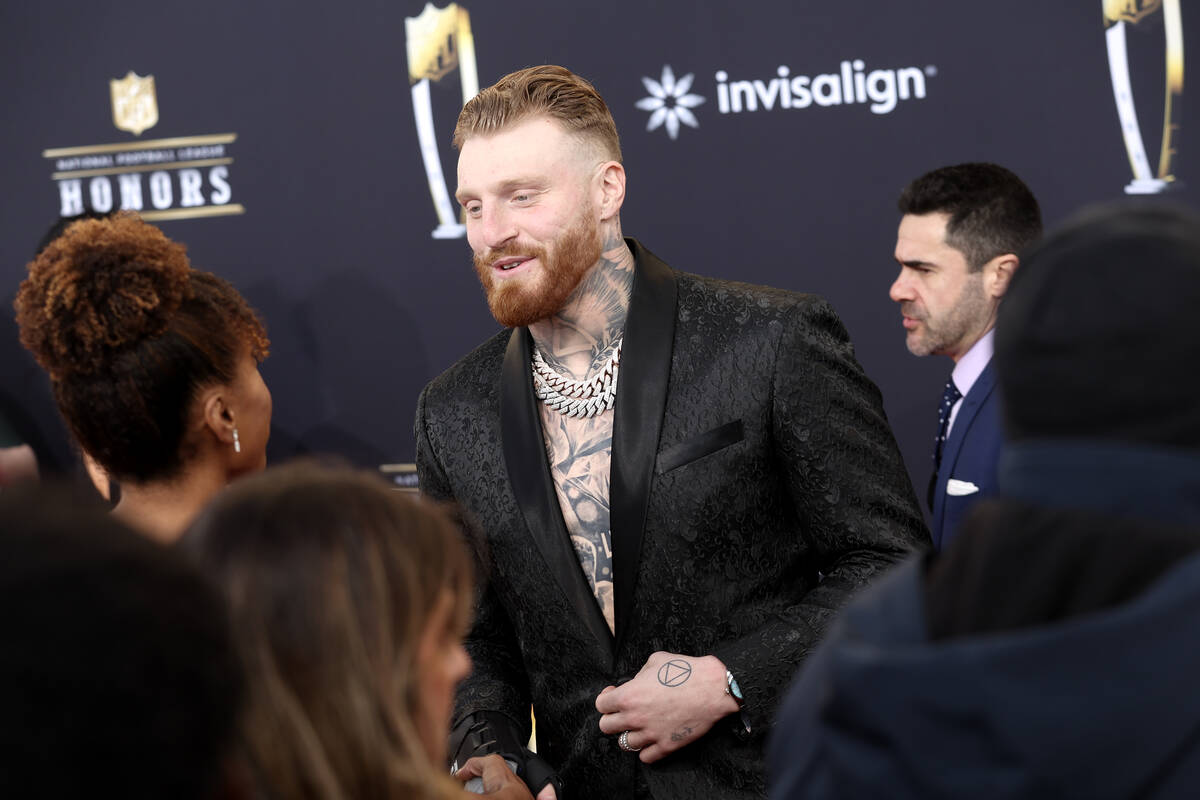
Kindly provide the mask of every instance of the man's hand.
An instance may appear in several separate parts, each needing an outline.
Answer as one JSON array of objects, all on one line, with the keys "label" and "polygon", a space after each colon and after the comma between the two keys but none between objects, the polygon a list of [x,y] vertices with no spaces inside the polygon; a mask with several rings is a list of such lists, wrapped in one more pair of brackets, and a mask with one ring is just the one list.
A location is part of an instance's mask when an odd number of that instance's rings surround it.
[{"label": "man's hand", "polygon": [[602,715],[599,726],[603,733],[615,735],[628,731],[626,743],[637,750],[642,763],[652,763],[685,746],[707,732],[717,720],[738,710],[737,702],[726,693],[726,667],[716,656],[695,657],[656,651],[633,679],[619,687],[608,686],[596,698],[596,708]]},{"label": "man's hand", "polygon": [[[504,800],[533,800],[533,797],[523,781],[509,769],[503,758],[497,754],[470,758],[454,776],[465,782],[476,777],[480,778],[482,783],[482,795]],[[547,787],[550,791],[549,800],[553,800],[553,788]],[[539,794],[537,800],[545,800],[544,792]]]}]

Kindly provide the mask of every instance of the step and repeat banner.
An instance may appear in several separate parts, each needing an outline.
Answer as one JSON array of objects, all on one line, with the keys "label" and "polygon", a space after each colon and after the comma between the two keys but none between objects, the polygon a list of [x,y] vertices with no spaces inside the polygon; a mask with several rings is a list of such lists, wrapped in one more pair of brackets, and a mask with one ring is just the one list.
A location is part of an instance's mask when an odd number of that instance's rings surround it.
[{"label": "step and repeat banner", "polygon": [[881,3],[876,0],[646,1],[469,0],[435,7],[416,0],[352,0],[346,3],[154,2],[88,3],[60,0],[0,9],[4,75],[4,189],[0,196],[0,357],[3,410],[64,463],[70,459],[43,376],[18,345],[10,303],[38,241],[59,218],[92,209],[136,209],[187,246],[194,264],[229,278],[265,317],[274,348],[261,369],[276,399],[270,457],[332,451],[363,465],[412,461],[415,400],[423,384],[496,330],[474,275],[454,193],[453,125],[465,100],[510,70],[557,62],[591,79],[609,103],[621,134],[629,181],[622,226],[672,265],[685,271],[823,294],[839,309],[867,371],[879,385],[916,486],[926,485],[936,405],[951,362],[908,354],[897,308],[886,296],[895,273],[896,196],[909,180],[934,167],[970,160],[995,161],[1020,174],[1038,197],[1050,225],[1084,204],[1137,194],[1196,204],[1200,179],[1200,84],[1186,75],[1184,53],[1200,45],[1200,7],[1180,0],[1039,0]]}]

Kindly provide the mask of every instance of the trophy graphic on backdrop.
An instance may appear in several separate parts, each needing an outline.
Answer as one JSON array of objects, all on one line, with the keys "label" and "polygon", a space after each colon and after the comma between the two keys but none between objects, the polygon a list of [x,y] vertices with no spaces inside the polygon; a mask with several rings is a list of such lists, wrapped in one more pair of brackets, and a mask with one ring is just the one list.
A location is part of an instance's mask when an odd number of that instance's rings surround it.
[{"label": "trophy graphic on backdrop", "polygon": [[[1180,0],[1102,0],[1109,66],[1118,115],[1134,179],[1125,188],[1126,194],[1152,194],[1164,191],[1177,181],[1173,168],[1177,156],[1176,139],[1183,86],[1183,40]],[[1152,15],[1161,12],[1166,42],[1166,85],[1161,149],[1157,172],[1152,171],[1142,135],[1134,102],[1127,53],[1126,27],[1136,25]]]},{"label": "trophy graphic on backdrop", "polygon": [[440,81],[457,67],[459,72],[464,105],[479,92],[473,35],[471,31],[468,12],[453,2],[439,10],[428,2],[419,16],[405,19],[407,55],[417,133],[432,199],[439,223],[432,233],[434,239],[460,238],[465,235],[465,227],[455,214],[444,176],[433,119],[430,83]]}]

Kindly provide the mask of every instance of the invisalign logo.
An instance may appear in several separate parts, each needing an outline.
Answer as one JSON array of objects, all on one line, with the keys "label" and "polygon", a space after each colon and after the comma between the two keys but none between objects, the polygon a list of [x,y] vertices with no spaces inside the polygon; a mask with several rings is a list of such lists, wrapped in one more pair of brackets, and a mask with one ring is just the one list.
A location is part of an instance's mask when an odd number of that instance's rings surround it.
[{"label": "invisalign logo", "polygon": [[840,72],[815,75],[793,75],[787,66],[779,66],[774,79],[732,80],[725,70],[716,71],[718,109],[723,115],[762,110],[807,108],[813,105],[824,107],[868,103],[873,114],[888,114],[900,101],[926,98],[926,78],[936,76],[936,67],[865,70],[864,60],[841,61]]}]

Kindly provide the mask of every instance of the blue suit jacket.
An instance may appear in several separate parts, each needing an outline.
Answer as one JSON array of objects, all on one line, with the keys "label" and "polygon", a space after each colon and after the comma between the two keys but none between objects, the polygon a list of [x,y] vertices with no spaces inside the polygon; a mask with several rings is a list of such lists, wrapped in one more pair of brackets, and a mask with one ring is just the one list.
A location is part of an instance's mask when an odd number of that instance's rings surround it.
[{"label": "blue suit jacket", "polygon": [[[963,400],[944,448],[941,466],[935,478],[932,502],[932,531],[934,547],[939,550],[947,546],[959,528],[961,520],[970,506],[980,499],[996,493],[997,468],[1002,442],[1002,430],[993,363],[989,362]],[[948,479],[974,484],[979,490],[969,494],[952,496],[947,494]]]}]

